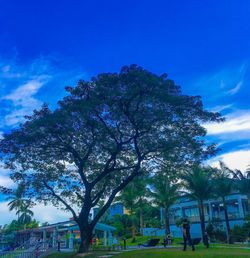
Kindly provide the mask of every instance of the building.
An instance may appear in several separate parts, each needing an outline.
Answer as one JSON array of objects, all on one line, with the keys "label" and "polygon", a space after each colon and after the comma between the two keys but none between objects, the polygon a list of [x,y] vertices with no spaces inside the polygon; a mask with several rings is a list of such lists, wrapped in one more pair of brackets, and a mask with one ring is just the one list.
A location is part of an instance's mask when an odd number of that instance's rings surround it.
[{"label": "building", "polygon": [[[115,203],[111,205],[108,209],[106,213],[107,218],[110,219],[111,219],[116,215],[123,216],[121,215],[127,214],[127,212],[124,207],[122,203]],[[95,217],[99,209],[98,207],[97,207],[93,209],[93,218]],[[105,218],[105,215],[104,216]]]},{"label": "building", "polygon": [[[198,205],[197,201],[190,200],[187,196],[182,196],[175,204],[171,206],[170,211],[170,229],[173,236],[178,237],[182,236],[182,229],[176,226],[176,221],[182,217],[186,217],[190,220],[191,224],[191,233],[193,237],[201,237],[201,231],[199,213]],[[242,225],[246,216],[250,213],[247,196],[237,193],[232,193],[226,197],[227,206],[229,218],[229,222],[232,229],[236,225]],[[225,223],[224,214],[224,208],[221,200],[217,199],[212,199],[204,202],[205,218],[206,225],[211,221],[215,220],[219,222],[222,228],[226,227]],[[165,229],[160,229],[147,228],[143,230],[143,235],[155,235],[159,236],[165,234]],[[161,220],[162,228],[164,227],[164,209],[161,209]]]},{"label": "building", "polygon": [[[15,237],[15,242],[20,246],[24,245],[31,246],[38,242],[42,240],[42,243],[52,247],[56,247],[59,240],[60,241],[62,249],[68,249],[73,250],[73,246],[75,241],[80,241],[80,233],[79,228],[76,222],[72,220],[68,220],[70,221],[66,221],[31,229],[21,230],[16,232]],[[103,239],[104,246],[111,246],[113,242],[113,232],[117,229],[113,227],[102,223],[97,223],[94,229],[93,235]]]}]

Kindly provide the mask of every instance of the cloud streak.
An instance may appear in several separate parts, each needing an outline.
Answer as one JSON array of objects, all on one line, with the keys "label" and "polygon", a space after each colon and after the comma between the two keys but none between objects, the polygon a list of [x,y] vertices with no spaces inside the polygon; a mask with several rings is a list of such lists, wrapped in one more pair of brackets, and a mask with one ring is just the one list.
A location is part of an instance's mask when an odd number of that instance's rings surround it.
[{"label": "cloud streak", "polygon": [[190,93],[194,94],[194,93],[202,96],[204,101],[207,106],[214,106],[219,104],[223,106],[233,102],[232,100],[242,92],[245,88],[248,82],[247,73],[248,69],[248,65],[245,63],[239,65],[229,66],[213,72],[208,73],[190,81],[187,86]]},{"label": "cloud streak", "polygon": [[249,132],[250,134],[250,110],[245,110],[247,111],[237,111],[229,114],[225,116],[226,120],[225,122],[215,124],[215,123],[210,124],[206,124],[204,125],[207,130],[209,136],[210,135],[216,135],[230,133],[245,133]]},{"label": "cloud streak", "polygon": [[25,83],[14,90],[9,94],[3,97],[2,99],[5,100],[10,101],[13,108],[11,112],[5,116],[5,124],[8,126],[12,126],[17,124],[23,121],[24,120],[24,116],[31,113],[33,109],[38,109],[42,104],[42,102],[36,98],[35,97],[35,96],[38,92],[45,84],[48,80],[48,76],[40,76],[35,79],[33,79]]},{"label": "cloud streak", "polygon": [[236,86],[231,89],[227,92],[227,94],[232,95],[237,94],[235,93],[239,92],[239,89],[240,91],[242,84],[243,86],[243,81],[244,80],[240,81],[236,84]]},{"label": "cloud streak", "polygon": [[0,62],[0,83],[1,87],[0,92],[0,104],[2,108],[0,116],[0,128],[2,131],[7,127],[11,127],[15,126],[19,124],[24,120],[24,116],[29,114],[35,109],[39,108],[42,104],[42,103],[38,96],[39,90],[47,84],[50,79],[51,68],[48,61],[43,58],[35,60],[31,63],[25,65],[23,64],[18,66],[16,62],[12,60],[3,62],[4,61]]},{"label": "cloud streak", "polygon": [[219,161],[223,161],[230,169],[240,169],[243,173],[250,164],[250,150],[238,150],[240,151],[236,151],[223,154],[216,157],[210,160],[209,163],[213,166],[217,167],[219,165]]}]

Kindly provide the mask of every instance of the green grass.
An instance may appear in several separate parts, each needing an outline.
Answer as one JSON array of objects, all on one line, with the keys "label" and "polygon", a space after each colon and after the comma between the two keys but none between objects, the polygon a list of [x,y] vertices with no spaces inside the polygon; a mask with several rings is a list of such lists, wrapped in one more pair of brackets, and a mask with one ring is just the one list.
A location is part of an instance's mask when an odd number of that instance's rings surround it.
[{"label": "green grass", "polygon": [[47,258],[60,258],[58,257],[63,258],[71,258],[75,257],[75,255],[71,253],[54,253],[56,254],[52,254],[46,257]]},{"label": "green grass", "polygon": [[[130,238],[126,240],[127,247],[128,246],[138,246],[136,245],[144,243],[150,239],[154,238],[158,238],[160,239],[160,243],[164,242],[163,241],[163,237],[146,236],[136,236],[135,238],[135,242],[133,242],[133,238]],[[123,241],[120,241],[120,243],[123,247]]]},{"label": "green grass", "polygon": [[[80,257],[74,254],[70,253],[57,253],[53,254],[45,258],[80,258]],[[107,252],[99,251],[95,251],[95,252],[89,255],[84,256],[84,258],[96,258],[100,256],[100,255],[104,255],[108,253]]]},{"label": "green grass", "polygon": [[137,257],[144,258],[181,258],[185,257],[190,258],[243,258],[250,257],[250,252],[249,250],[227,249],[216,248],[210,249],[199,248],[194,252],[193,252],[189,249],[188,251],[184,252],[180,249],[161,249],[141,250],[133,251],[125,253],[115,256],[117,258],[133,258],[139,256]]},{"label": "green grass", "polygon": [[[158,238],[160,239],[159,244],[160,245],[162,245],[163,241],[163,238],[165,237],[160,236],[162,237],[156,236],[136,236],[135,241],[136,242],[133,242],[133,238],[130,238],[126,240],[127,247],[128,246],[138,246],[138,244],[140,244],[144,243],[148,240],[154,238]],[[173,244],[176,244],[183,241],[182,238],[174,238],[173,240]],[[121,246],[123,246],[123,241],[122,239],[118,239],[121,241],[119,241]]]},{"label": "green grass", "polygon": [[[198,247],[195,252],[192,252],[190,248],[185,252],[182,251],[181,248],[175,249],[147,249],[139,250],[124,252],[120,254],[114,256],[114,258],[133,258],[137,257],[144,258],[181,258],[185,257],[190,258],[245,258],[250,257],[250,250],[245,249],[241,248],[234,248],[228,246],[228,248],[224,248],[214,247],[207,249],[203,247]],[[46,258],[78,258],[79,256],[72,254],[65,254],[62,253],[58,254],[54,254]],[[95,252],[92,254],[83,257],[85,258],[95,258],[103,254],[107,254],[110,253],[106,251],[104,252]]]}]

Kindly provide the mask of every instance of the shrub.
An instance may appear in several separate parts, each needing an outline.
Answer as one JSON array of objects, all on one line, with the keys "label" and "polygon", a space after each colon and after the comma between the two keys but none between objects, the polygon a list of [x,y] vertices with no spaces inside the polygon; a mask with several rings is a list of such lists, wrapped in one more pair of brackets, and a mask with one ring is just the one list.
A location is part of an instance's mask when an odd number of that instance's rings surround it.
[{"label": "shrub", "polygon": [[206,228],[206,230],[211,242],[226,242],[227,238],[226,232],[222,229],[221,223],[220,223],[217,221],[210,221]]}]

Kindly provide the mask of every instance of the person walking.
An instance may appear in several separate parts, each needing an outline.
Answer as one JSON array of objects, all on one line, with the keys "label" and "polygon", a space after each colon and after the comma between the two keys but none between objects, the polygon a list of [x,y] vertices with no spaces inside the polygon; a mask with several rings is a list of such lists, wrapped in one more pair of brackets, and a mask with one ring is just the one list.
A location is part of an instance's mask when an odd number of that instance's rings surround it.
[{"label": "person walking", "polygon": [[190,223],[187,218],[184,218],[183,221],[183,236],[184,244],[183,251],[186,251],[187,246],[187,242],[192,248],[192,251],[195,251],[195,248],[192,241],[190,231]]}]

